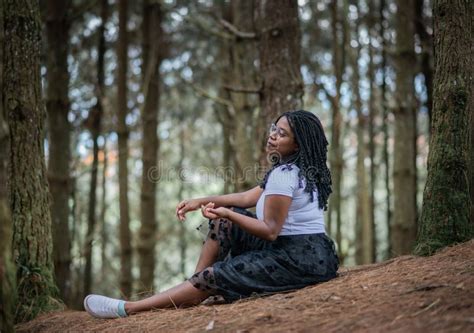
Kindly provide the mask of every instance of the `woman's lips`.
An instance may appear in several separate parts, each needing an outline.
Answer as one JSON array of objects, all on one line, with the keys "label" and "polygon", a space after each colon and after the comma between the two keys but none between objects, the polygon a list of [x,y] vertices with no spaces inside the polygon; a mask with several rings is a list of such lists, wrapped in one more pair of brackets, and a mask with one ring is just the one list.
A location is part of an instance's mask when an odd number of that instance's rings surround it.
[{"label": "woman's lips", "polygon": [[267,143],[267,147],[274,148],[276,148],[276,145],[274,145],[268,141]]}]

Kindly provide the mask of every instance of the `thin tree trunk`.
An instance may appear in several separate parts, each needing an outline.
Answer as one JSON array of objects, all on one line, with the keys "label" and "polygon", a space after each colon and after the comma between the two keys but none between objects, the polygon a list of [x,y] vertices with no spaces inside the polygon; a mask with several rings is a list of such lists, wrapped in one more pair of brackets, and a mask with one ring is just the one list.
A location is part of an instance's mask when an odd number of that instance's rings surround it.
[{"label": "thin tree trunk", "polygon": [[[180,260],[180,272],[182,277],[186,279],[186,252],[187,248],[186,237],[185,238],[186,232],[184,223],[179,223],[179,238]],[[183,117],[180,120],[180,150],[179,152],[180,156],[178,168],[181,175],[184,167],[184,160],[186,155],[185,146],[185,130],[186,126]],[[179,185],[178,198],[183,198],[184,192],[184,179],[181,179]]]},{"label": "thin tree trunk", "polygon": [[336,217],[336,242],[338,246],[339,255],[341,253],[341,240],[342,242],[341,227],[342,222],[341,215],[341,198],[342,176],[343,167],[341,139],[342,129],[342,115],[340,109],[340,90],[342,82],[343,71],[341,57],[341,46],[339,40],[339,24],[338,5],[337,0],[332,0],[331,7],[332,47],[333,54],[332,61],[333,68],[336,79],[335,95],[332,105],[332,123],[331,140],[330,161],[333,186],[333,192],[330,198],[331,208],[329,212],[331,215],[331,223],[334,213]]},{"label": "thin tree trunk", "polygon": [[7,190],[8,168],[8,162],[10,158],[10,138],[8,125],[6,119],[6,110],[4,107],[3,95],[4,87],[3,81],[4,69],[4,51],[3,46],[5,42],[4,27],[4,3],[0,2],[0,46],[0,79],[0,222],[0,301],[2,305],[0,307],[0,332],[14,332],[14,315],[16,299],[16,294],[15,267],[13,263],[11,247],[12,237],[12,222]]},{"label": "thin tree trunk", "polygon": [[433,100],[433,66],[431,60],[433,56],[433,36],[429,34],[426,27],[424,13],[423,9],[424,5],[424,0],[415,0],[415,26],[416,32],[419,37],[422,50],[421,59],[421,71],[424,77],[427,98],[426,103],[426,107],[428,111],[429,121],[429,126],[428,130],[431,131],[432,106]]},{"label": "thin tree trunk", "polygon": [[86,261],[84,275],[84,296],[90,294],[92,285],[92,277],[93,267],[92,263],[93,247],[93,241],[95,237],[96,222],[97,190],[99,159],[99,145],[98,140],[101,133],[103,110],[103,100],[105,95],[104,72],[104,62],[106,47],[105,42],[106,24],[108,16],[108,4],[107,0],[101,0],[101,24],[99,28],[98,60],[97,63],[97,101],[95,106],[91,109],[88,120],[88,126],[92,137],[93,145],[93,157],[90,180],[89,198],[88,205],[88,225],[85,249],[85,259]]},{"label": "thin tree trunk", "polygon": [[118,66],[117,70],[118,90],[117,106],[118,112],[118,126],[117,130],[118,138],[119,163],[118,161],[119,189],[120,223],[121,270],[120,281],[120,285],[121,291],[125,297],[130,297],[132,290],[132,252],[129,210],[128,187],[128,168],[127,164],[128,158],[128,137],[129,133],[126,122],[126,117],[128,112],[127,101],[127,79],[128,55],[127,18],[128,4],[128,0],[119,0],[118,4],[119,10],[119,33],[117,49]]},{"label": "thin tree trunk", "polygon": [[18,288],[18,306],[16,314],[16,321],[24,321],[34,318],[37,314],[54,305],[52,297],[56,297],[57,291],[53,278],[53,266],[50,204],[43,145],[44,135],[43,126],[46,113],[41,98],[41,82],[40,69],[41,23],[38,2],[9,0],[3,1],[5,41],[2,45],[4,49],[3,101],[10,132],[11,145],[7,188],[10,200],[13,223],[13,247],[14,259],[18,266],[17,274]]},{"label": "thin tree trunk", "polygon": [[415,149],[416,131],[416,111],[414,95],[414,70],[413,66],[415,62],[414,43],[414,7],[410,0],[397,0],[396,27],[396,55],[394,61],[396,72],[396,91],[395,95],[396,105],[394,109],[395,119],[394,148],[394,167],[393,171],[394,187],[394,212],[392,230],[392,250],[395,256],[410,253],[414,245],[416,234],[417,207],[416,202],[416,170],[415,165],[416,153]]},{"label": "thin tree trunk", "polygon": [[143,71],[144,75],[143,82],[145,100],[142,115],[143,128],[142,149],[142,162],[143,166],[141,196],[141,225],[139,235],[140,239],[138,247],[140,274],[140,288],[144,291],[152,291],[154,287],[155,249],[157,228],[156,213],[156,179],[150,178],[150,172],[157,167],[159,144],[157,133],[160,91],[159,92],[161,55],[159,51],[163,40],[162,15],[159,2],[146,0],[143,7]]},{"label": "thin tree trunk", "polygon": [[267,165],[264,149],[266,140],[265,132],[271,122],[275,120],[276,116],[284,112],[300,109],[303,103],[302,98],[304,93],[300,67],[301,39],[298,15],[298,5],[296,1],[276,0],[272,1],[256,0],[256,21],[258,25],[257,30],[260,37],[260,68],[262,80],[261,105],[258,136],[260,141],[260,165]]},{"label": "thin tree trunk", "polygon": [[370,168],[370,212],[368,224],[365,228],[367,232],[365,233],[367,242],[366,246],[370,262],[376,262],[376,241],[375,218],[375,186],[376,182],[375,161],[375,119],[377,115],[375,103],[375,92],[374,83],[375,81],[373,48],[372,43],[373,36],[374,18],[375,6],[373,0],[369,0],[368,22],[367,26],[369,37],[369,44],[368,48],[369,58],[368,74],[369,86],[369,146]]},{"label": "thin tree trunk", "polygon": [[104,135],[104,141],[102,150],[103,154],[102,179],[102,183],[101,185],[102,191],[101,205],[99,221],[101,225],[101,281],[105,281],[107,274],[109,266],[110,267],[108,258],[107,257],[107,248],[109,241],[108,232],[108,225],[106,219],[106,214],[108,205],[107,202],[107,180],[108,162],[107,141],[107,137],[108,136]]},{"label": "thin tree trunk", "polygon": [[356,264],[367,264],[372,262],[371,234],[372,230],[370,226],[370,204],[367,177],[365,169],[365,159],[367,155],[366,148],[365,135],[367,124],[366,116],[362,113],[362,102],[360,94],[360,85],[359,87],[360,78],[358,62],[360,55],[360,41],[358,40],[359,32],[359,21],[356,19],[356,25],[354,30],[354,34],[359,44],[354,55],[352,57],[353,78],[352,86],[352,90],[354,94],[354,104],[357,114],[358,121],[357,126],[357,157],[356,170],[357,188],[356,211],[356,243],[355,258]]},{"label": "thin tree trunk", "polygon": [[469,0],[459,1],[435,0],[433,5],[435,58],[434,102],[433,107],[433,130],[430,141],[430,149],[428,157],[428,175],[423,197],[423,204],[418,238],[415,253],[423,255],[428,255],[445,246],[471,239],[474,235],[474,225],[470,219],[471,200],[469,190],[470,137],[472,116],[472,78],[473,72],[472,49],[472,20],[473,14],[472,5]]},{"label": "thin tree trunk", "polygon": [[388,129],[388,115],[389,111],[387,105],[386,71],[387,63],[385,29],[386,20],[384,12],[385,10],[385,0],[381,0],[379,9],[380,23],[380,38],[382,42],[381,57],[381,65],[380,65],[382,73],[381,95],[382,117],[383,147],[384,180],[385,184],[386,198],[385,200],[386,204],[386,216],[387,238],[387,244],[386,257],[390,257],[392,251],[391,246],[391,199],[390,176],[390,167],[388,147],[389,136]]},{"label": "thin tree trunk", "polygon": [[48,178],[52,200],[51,211],[53,238],[53,252],[56,281],[62,298],[65,302],[69,302],[70,294],[70,275],[71,253],[70,235],[68,220],[69,216],[70,158],[70,125],[68,120],[69,104],[68,91],[69,75],[67,61],[69,50],[69,39],[70,19],[68,15],[70,8],[70,1],[54,0],[48,0],[46,15],[46,32],[48,49],[46,61],[47,73],[46,107],[48,112],[49,146]]}]

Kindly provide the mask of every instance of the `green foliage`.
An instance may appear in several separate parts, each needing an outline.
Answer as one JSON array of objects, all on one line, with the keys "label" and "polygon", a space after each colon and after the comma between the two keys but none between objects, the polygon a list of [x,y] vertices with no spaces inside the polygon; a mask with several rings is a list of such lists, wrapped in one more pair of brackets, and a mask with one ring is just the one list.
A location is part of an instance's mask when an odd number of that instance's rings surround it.
[{"label": "green foliage", "polygon": [[24,265],[18,265],[17,273],[18,289],[17,287],[19,301],[16,308],[15,315],[15,320],[17,323],[32,320],[38,315],[45,312],[64,309],[63,303],[59,300],[58,295],[59,293],[52,276],[50,267],[28,267]]}]

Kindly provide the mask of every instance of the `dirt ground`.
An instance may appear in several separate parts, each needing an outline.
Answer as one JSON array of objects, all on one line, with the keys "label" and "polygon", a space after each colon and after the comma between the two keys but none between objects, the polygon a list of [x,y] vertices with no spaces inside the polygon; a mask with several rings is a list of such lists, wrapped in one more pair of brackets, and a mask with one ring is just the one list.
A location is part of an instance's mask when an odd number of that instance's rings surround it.
[{"label": "dirt ground", "polygon": [[240,301],[232,304],[202,305],[192,308],[151,311],[121,319],[104,320],[91,318],[86,312],[70,311],[50,313],[16,327],[18,332],[202,332],[210,331],[227,332],[356,332],[474,332],[474,240],[445,249],[431,257],[402,256],[382,263],[341,269],[339,277],[331,281],[292,292]]}]

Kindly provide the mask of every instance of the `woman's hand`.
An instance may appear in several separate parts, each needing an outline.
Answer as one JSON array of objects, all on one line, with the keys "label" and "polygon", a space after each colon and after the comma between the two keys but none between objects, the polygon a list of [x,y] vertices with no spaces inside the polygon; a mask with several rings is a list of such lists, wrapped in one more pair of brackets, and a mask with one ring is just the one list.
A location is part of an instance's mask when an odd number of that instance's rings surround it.
[{"label": "woman's hand", "polygon": [[179,203],[176,208],[176,215],[180,221],[184,221],[186,218],[185,219],[185,214],[190,211],[193,211],[199,209],[200,204],[198,200],[194,199],[190,199],[192,200],[184,200]]},{"label": "woman's hand", "polygon": [[214,208],[215,205],[212,201],[205,206],[203,204],[201,207],[202,215],[207,218],[211,219],[222,218],[228,218],[231,211],[230,209],[223,207]]}]

